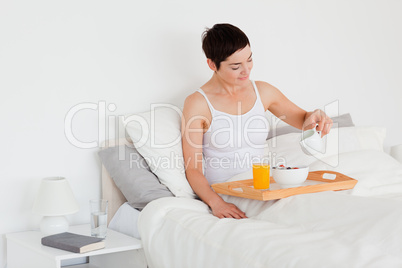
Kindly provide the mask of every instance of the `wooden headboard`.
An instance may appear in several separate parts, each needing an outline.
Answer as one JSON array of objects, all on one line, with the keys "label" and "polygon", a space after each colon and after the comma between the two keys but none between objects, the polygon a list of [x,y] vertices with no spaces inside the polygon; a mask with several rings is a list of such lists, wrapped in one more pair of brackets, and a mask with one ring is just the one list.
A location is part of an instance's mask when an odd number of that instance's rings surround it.
[{"label": "wooden headboard", "polygon": [[[104,166],[102,165],[101,173],[102,187],[102,198],[108,200],[108,224],[115,214],[121,205],[127,201],[123,195],[114,182],[112,178]],[[121,139],[117,140],[106,140],[102,146],[105,149],[109,147],[124,145],[132,145],[131,140],[127,139]]]}]

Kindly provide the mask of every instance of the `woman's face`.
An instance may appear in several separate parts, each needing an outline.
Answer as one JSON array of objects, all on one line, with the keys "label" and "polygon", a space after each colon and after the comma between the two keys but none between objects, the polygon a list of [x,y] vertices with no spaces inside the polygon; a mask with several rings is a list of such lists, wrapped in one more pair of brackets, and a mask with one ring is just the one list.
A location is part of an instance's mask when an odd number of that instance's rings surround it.
[{"label": "woman's face", "polygon": [[251,47],[248,45],[242,49],[237,51],[227,58],[225,61],[221,62],[220,69],[215,71],[221,78],[227,82],[237,84],[243,84],[248,81],[251,70],[253,66]]}]

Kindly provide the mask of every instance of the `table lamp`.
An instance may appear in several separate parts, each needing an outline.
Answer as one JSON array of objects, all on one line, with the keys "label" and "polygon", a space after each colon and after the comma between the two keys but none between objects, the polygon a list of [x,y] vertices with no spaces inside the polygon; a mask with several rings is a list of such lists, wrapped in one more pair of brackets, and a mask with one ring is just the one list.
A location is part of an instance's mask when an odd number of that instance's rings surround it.
[{"label": "table lamp", "polygon": [[51,177],[42,179],[39,191],[33,207],[33,212],[43,216],[40,225],[40,229],[43,234],[48,235],[65,232],[68,231],[69,224],[64,215],[71,214],[77,212],[79,208],[68,181],[63,177]]}]

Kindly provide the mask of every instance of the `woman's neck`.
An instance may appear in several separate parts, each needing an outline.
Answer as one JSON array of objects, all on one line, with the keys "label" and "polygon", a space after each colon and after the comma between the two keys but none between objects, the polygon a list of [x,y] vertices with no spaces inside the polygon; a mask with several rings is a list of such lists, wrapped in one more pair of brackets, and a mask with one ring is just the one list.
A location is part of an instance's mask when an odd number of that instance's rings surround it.
[{"label": "woman's neck", "polygon": [[239,85],[233,82],[227,81],[223,79],[215,72],[211,78],[207,83],[202,86],[203,90],[208,92],[210,93],[223,94],[227,94],[232,96],[238,94],[238,92],[250,86],[250,83],[246,83],[243,85]]}]

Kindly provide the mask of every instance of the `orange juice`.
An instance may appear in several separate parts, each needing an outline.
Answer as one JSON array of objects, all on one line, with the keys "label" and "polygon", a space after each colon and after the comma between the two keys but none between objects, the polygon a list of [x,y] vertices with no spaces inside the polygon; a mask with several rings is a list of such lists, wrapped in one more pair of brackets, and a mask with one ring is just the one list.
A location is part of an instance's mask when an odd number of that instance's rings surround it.
[{"label": "orange juice", "polygon": [[255,189],[268,189],[270,185],[270,165],[265,163],[253,163],[253,185]]}]

